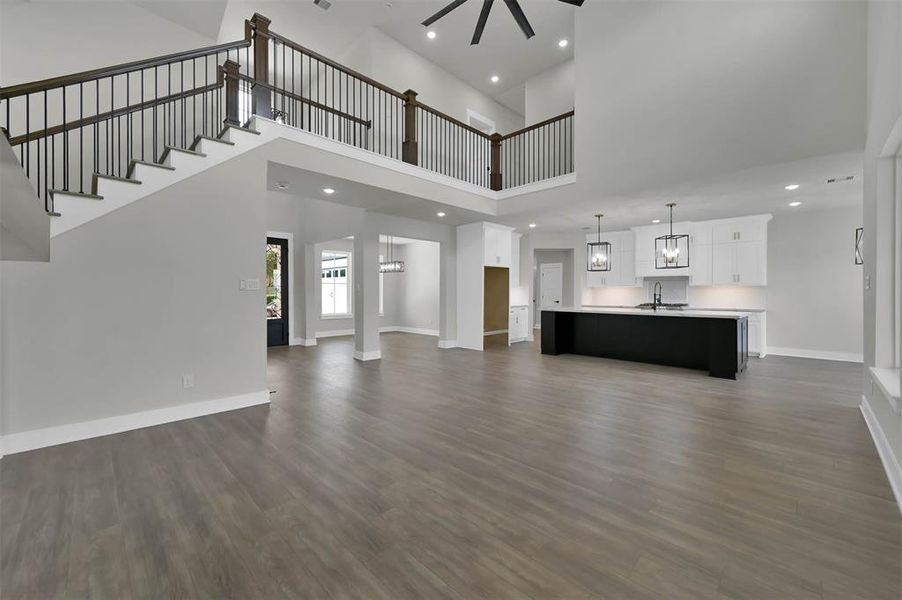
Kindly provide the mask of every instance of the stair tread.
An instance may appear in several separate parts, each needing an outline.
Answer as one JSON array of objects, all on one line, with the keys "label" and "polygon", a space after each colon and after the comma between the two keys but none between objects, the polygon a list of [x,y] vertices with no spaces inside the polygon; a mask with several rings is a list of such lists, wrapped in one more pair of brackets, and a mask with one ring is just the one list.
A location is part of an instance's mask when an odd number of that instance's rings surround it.
[{"label": "stair tread", "polygon": [[223,140],[215,137],[203,135],[198,135],[192,143],[190,147],[191,150],[194,150],[201,140],[206,140],[223,144],[235,146],[234,142]]},{"label": "stair tread", "polygon": [[127,177],[130,178],[135,170],[136,165],[140,165],[173,171],[176,169],[170,166],[148,161],[137,159],[132,159],[129,164],[127,171]]},{"label": "stair tread", "polygon": [[103,179],[111,181],[134,184],[141,184],[142,182],[138,180],[103,174],[95,173],[92,180],[92,193],[97,195],[98,187],[98,182]]},{"label": "stair tread", "polygon": [[101,174],[94,174],[94,179],[104,179],[121,182],[135,184],[140,184],[143,183],[139,180],[131,179],[130,178]]},{"label": "stair tread", "polygon": [[161,157],[161,163],[165,158],[169,152],[175,151],[197,156],[202,157],[206,157],[206,154],[198,151],[186,149],[174,146],[170,146],[166,145],[164,149],[163,153]]},{"label": "stair tread", "polygon": [[257,135],[260,135],[260,132],[256,130],[236,125],[226,124],[223,129],[220,133],[220,136],[224,135],[228,129],[234,129],[238,130]]},{"label": "stair tread", "polygon": [[86,198],[91,199],[102,200],[103,196],[98,195],[94,193],[82,192],[76,192],[67,190],[57,189],[51,189],[49,193],[52,195],[59,194],[64,194]]}]

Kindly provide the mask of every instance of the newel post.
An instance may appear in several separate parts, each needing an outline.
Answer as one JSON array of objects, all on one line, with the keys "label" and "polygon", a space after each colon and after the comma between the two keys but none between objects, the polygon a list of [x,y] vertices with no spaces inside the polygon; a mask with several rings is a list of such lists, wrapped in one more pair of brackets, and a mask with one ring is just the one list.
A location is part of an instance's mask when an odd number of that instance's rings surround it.
[{"label": "newel post", "polygon": [[500,191],[502,187],[501,158],[501,149],[502,135],[498,133],[494,133],[490,136],[491,148],[491,157],[490,190]]},{"label": "newel post", "polygon": [[225,124],[231,125],[240,126],[239,109],[239,64],[231,60],[226,60],[222,66],[220,72],[220,78],[224,76],[225,94]]},{"label": "newel post", "polygon": [[418,143],[416,125],[417,92],[409,89],[404,93],[404,140],[402,146],[402,161],[414,165],[418,165]]},{"label": "newel post", "polygon": [[254,85],[252,93],[252,108],[253,114],[272,119],[272,102],[270,90],[266,85],[268,81],[269,69],[269,46],[270,40],[269,31],[270,19],[255,12],[250,21],[255,32],[253,39],[254,73],[254,80],[265,85]]}]

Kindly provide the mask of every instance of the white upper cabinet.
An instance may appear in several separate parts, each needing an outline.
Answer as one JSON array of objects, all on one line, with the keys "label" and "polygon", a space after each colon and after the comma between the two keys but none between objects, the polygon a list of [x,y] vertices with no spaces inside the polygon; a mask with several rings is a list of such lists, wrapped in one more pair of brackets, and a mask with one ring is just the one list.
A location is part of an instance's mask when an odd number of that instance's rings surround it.
[{"label": "white upper cabinet", "polygon": [[511,229],[493,224],[484,223],[484,266],[511,268],[512,250],[512,240]]},{"label": "white upper cabinet", "polygon": [[689,285],[694,286],[711,286],[713,282],[712,267],[712,240],[713,230],[711,222],[698,222],[693,224],[690,240],[690,256]]},{"label": "white upper cabinet", "polygon": [[758,216],[712,221],[712,285],[766,286],[767,282],[767,222],[771,219],[770,214]]}]

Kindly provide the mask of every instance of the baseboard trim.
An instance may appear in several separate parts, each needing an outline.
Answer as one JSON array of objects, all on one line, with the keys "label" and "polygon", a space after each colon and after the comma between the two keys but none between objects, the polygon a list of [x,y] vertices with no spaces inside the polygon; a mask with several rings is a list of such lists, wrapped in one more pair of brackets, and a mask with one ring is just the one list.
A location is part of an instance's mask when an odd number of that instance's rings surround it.
[{"label": "baseboard trim", "polygon": [[290,346],[301,346],[308,347],[317,345],[315,338],[311,339],[301,338],[297,337],[290,340]]},{"label": "baseboard trim", "polygon": [[350,336],[355,335],[355,329],[346,329],[343,330],[317,331],[315,335],[316,339],[323,338],[335,337]]},{"label": "baseboard trim", "polygon": [[443,349],[457,348],[457,340],[438,340],[438,348]]},{"label": "baseboard trim", "polygon": [[377,360],[381,359],[381,351],[379,350],[364,352],[359,351],[355,350],[353,353],[353,358],[360,361],[366,361]]},{"label": "baseboard trim", "polygon": [[7,455],[108,435],[244,408],[270,402],[270,392],[266,390],[211,400],[196,402],[89,421],[39,429],[7,435],[3,437],[3,454]]},{"label": "baseboard trim", "polygon": [[398,326],[387,326],[385,327],[379,327],[379,333],[389,333],[396,332],[439,337],[439,330],[419,328]]},{"label": "baseboard trim", "polygon": [[863,362],[863,355],[861,354],[838,352],[778,347],[768,346],[764,355],[770,354],[774,355],[792,357],[849,362]]},{"label": "baseboard trim", "polygon": [[498,330],[488,331],[484,332],[484,337],[496,335],[504,334],[508,333],[509,329],[500,329],[502,330]]},{"label": "baseboard trim", "polygon": [[875,445],[896,500],[900,513],[902,513],[902,469],[872,408],[866,395],[862,394],[860,409]]}]

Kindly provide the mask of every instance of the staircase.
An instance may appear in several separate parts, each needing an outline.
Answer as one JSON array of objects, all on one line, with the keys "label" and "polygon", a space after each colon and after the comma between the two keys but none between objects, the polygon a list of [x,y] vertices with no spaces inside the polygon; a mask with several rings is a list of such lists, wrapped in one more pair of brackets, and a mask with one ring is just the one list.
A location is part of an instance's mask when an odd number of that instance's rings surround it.
[{"label": "staircase", "polygon": [[233,126],[226,126],[218,137],[197,135],[187,149],[167,145],[156,162],[131,159],[125,177],[93,173],[91,192],[51,190],[53,208],[50,233],[53,237],[174,184],[258,145],[259,132],[252,128]]},{"label": "staircase", "polygon": [[51,218],[51,238],[264,143],[254,124],[281,124],[494,191],[573,173],[573,111],[505,135],[485,133],[421,102],[412,89],[402,93],[333,61],[270,30],[270,20],[256,13],[245,25],[244,40],[28,83],[0,88],[0,115],[5,115],[3,131],[35,193]]}]

